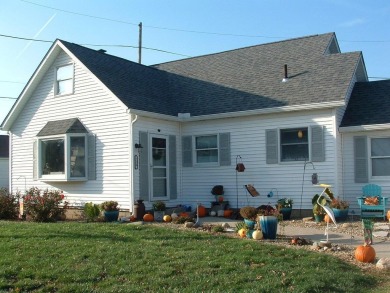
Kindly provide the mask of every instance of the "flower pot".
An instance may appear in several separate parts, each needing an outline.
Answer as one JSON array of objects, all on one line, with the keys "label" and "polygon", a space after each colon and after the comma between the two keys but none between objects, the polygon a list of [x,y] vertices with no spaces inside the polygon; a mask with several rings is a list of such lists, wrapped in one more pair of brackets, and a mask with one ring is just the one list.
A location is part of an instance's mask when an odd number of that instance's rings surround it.
[{"label": "flower pot", "polygon": [[316,223],[320,223],[320,222],[324,221],[324,219],[325,215],[314,215],[314,218]]},{"label": "flower pot", "polygon": [[334,215],[337,221],[338,220],[347,220],[349,209],[338,209],[332,208]]},{"label": "flower pot", "polygon": [[260,216],[260,226],[263,234],[263,238],[266,239],[276,239],[277,230],[278,222],[277,217],[273,216]]},{"label": "flower pot", "polygon": [[165,211],[154,211],[154,220],[158,222],[162,222],[163,220],[164,214],[165,216]]},{"label": "flower pot", "polygon": [[282,208],[281,207],[280,212],[283,216],[283,220],[289,220],[291,216],[292,208]]},{"label": "flower pot", "polygon": [[104,215],[106,223],[107,222],[113,222],[118,220],[119,215],[119,211],[104,211]]},{"label": "flower pot", "polygon": [[252,229],[253,230],[256,223],[256,221],[247,219],[244,219],[244,223],[247,225],[248,229]]}]

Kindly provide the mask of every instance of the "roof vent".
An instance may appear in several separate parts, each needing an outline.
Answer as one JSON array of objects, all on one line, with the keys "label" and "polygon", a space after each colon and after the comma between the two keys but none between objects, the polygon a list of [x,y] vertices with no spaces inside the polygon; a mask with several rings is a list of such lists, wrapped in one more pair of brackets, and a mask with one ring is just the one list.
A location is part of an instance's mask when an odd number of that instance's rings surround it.
[{"label": "roof vent", "polygon": [[288,80],[288,71],[287,64],[285,64],[284,67],[284,79],[283,77],[282,82],[287,82]]},{"label": "roof vent", "polygon": [[98,49],[100,50],[96,50],[101,53],[106,53],[107,51],[103,49]]}]

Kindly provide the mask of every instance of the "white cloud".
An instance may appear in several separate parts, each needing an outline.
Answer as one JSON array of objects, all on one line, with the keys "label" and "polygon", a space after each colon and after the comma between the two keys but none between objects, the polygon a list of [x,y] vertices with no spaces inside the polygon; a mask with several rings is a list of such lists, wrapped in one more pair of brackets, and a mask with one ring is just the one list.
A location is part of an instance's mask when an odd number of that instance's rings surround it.
[{"label": "white cloud", "polygon": [[355,19],[341,23],[339,26],[344,27],[354,27],[365,23],[366,21],[364,19],[360,18],[357,18]]}]

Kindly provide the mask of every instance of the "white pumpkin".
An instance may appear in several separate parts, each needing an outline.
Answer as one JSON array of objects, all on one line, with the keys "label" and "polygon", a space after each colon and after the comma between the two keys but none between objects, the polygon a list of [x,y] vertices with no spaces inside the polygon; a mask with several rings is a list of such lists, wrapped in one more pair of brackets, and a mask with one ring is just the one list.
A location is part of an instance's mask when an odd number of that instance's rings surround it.
[{"label": "white pumpkin", "polygon": [[263,238],[263,234],[261,230],[255,230],[252,234],[253,239],[258,240],[264,239]]},{"label": "white pumpkin", "polygon": [[178,218],[178,217],[177,213],[172,213],[171,216],[172,220],[174,220]]},{"label": "white pumpkin", "polygon": [[211,211],[210,214],[210,216],[214,216],[212,217],[216,216],[216,212],[215,211]]}]

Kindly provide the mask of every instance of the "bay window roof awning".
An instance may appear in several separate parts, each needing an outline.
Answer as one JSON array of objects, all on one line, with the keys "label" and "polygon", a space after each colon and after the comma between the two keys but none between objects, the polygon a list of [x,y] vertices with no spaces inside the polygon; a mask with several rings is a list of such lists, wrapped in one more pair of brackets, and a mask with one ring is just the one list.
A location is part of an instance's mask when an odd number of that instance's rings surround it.
[{"label": "bay window roof awning", "polygon": [[47,136],[63,134],[72,133],[88,133],[88,132],[84,126],[79,120],[78,118],[70,118],[70,119],[51,121],[47,122],[46,124],[37,135],[38,136]]}]

